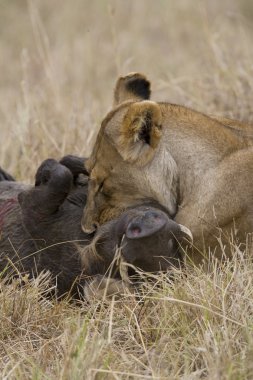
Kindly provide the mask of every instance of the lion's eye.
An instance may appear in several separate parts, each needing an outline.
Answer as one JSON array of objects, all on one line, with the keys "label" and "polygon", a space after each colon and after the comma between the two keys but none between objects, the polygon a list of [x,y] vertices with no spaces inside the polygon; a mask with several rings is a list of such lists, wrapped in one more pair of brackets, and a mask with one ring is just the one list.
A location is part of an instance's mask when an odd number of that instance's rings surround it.
[{"label": "lion's eye", "polygon": [[102,192],[103,190],[104,181],[102,181],[99,186],[98,191],[98,192]]}]

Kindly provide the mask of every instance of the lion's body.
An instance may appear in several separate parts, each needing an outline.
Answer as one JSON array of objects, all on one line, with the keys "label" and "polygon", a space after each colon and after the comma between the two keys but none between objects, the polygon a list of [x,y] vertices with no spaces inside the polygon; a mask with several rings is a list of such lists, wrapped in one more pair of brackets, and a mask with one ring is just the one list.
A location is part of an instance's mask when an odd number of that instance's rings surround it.
[{"label": "lion's body", "polygon": [[179,189],[178,210],[174,220],[189,227],[193,235],[195,248],[192,258],[194,262],[199,262],[203,254],[208,254],[208,248],[216,249],[219,256],[223,249],[219,249],[219,239],[220,235],[223,243],[229,246],[229,241],[232,237],[241,242],[245,242],[246,234],[253,232],[253,151],[252,142],[242,134],[235,134],[233,130],[206,116],[189,109],[181,107],[166,105],[162,105],[165,115],[164,124],[164,136],[161,141],[162,149],[169,151],[177,165],[179,176]]},{"label": "lion's body", "polygon": [[[219,249],[220,236],[228,248],[232,236],[240,242],[245,242],[247,234],[253,232],[253,149],[251,135],[252,126],[228,119],[210,117],[185,107],[166,103],[156,103],[148,101],[131,101],[127,100],[115,108],[105,119],[87,167],[91,174],[91,183],[89,187],[88,203],[84,215],[84,226],[110,219],[110,214],[114,215],[126,207],[135,205],[147,198],[152,198],[161,203],[175,219],[179,223],[185,225],[192,231],[195,249],[188,252],[195,263],[200,263],[203,254],[207,254],[210,247],[219,257],[224,249]],[[103,200],[107,198],[107,207]]]}]

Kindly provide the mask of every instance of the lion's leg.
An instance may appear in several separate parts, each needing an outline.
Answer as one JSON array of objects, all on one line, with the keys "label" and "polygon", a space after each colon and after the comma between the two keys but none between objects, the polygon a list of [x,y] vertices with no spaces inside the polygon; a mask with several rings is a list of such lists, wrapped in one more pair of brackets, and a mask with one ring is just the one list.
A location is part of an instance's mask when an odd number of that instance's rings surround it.
[{"label": "lion's leg", "polygon": [[218,256],[222,254],[221,241],[227,246],[227,251],[229,251],[229,241],[232,237],[237,238],[239,242],[245,241],[246,235],[253,232],[253,149],[248,149],[231,154],[231,155],[221,162],[219,166],[206,173],[200,186],[188,201],[180,207],[176,217],[177,222],[187,226],[191,231],[193,235],[193,245],[195,248],[191,255],[194,262],[199,262],[205,256],[209,254],[209,247]]}]

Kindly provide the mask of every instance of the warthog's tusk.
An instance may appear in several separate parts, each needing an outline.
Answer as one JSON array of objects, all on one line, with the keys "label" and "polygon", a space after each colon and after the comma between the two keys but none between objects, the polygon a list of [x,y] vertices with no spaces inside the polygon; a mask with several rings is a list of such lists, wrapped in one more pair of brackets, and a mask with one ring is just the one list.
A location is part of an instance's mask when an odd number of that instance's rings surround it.
[{"label": "warthog's tusk", "polygon": [[189,230],[186,226],[179,224],[180,229],[184,234],[188,236],[192,244],[193,240],[193,236],[190,230],[190,228]]}]

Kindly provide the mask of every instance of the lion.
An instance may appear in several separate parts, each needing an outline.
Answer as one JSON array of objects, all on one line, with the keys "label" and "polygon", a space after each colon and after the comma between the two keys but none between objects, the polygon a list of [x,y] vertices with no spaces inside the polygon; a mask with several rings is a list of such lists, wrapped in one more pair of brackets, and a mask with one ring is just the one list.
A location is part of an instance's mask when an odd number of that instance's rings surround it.
[{"label": "lion", "polygon": [[161,204],[175,221],[189,228],[193,236],[193,246],[187,250],[187,256],[194,264],[201,264],[211,253],[216,257],[231,255],[231,245],[236,243],[241,245],[250,240],[250,235],[253,231],[253,127],[249,124],[221,117],[209,116],[184,106],[162,102],[150,101],[150,83],[143,74],[133,73],[118,79],[114,95],[114,107],[103,120],[90,158],[86,162],[86,169],[89,173],[88,197],[82,220],[82,229],[90,233],[99,225],[117,216],[128,207],[138,205],[148,200],[155,200]]}]

